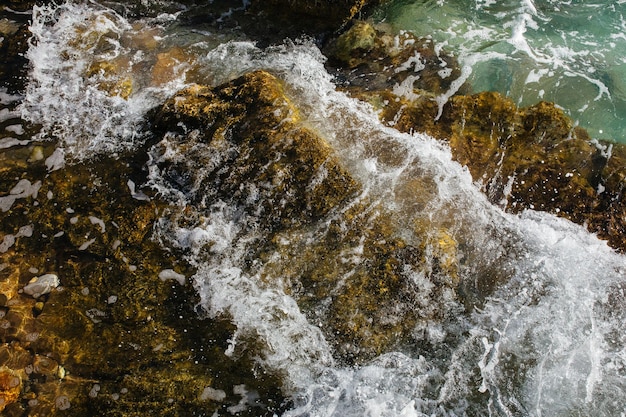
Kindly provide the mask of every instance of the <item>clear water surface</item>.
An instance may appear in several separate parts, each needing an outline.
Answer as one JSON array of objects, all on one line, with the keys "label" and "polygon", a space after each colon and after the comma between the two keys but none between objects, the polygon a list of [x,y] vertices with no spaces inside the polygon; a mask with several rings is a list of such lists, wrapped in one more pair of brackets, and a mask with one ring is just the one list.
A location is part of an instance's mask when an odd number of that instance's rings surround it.
[{"label": "clear water surface", "polygon": [[626,142],[626,1],[537,0],[393,0],[378,11],[376,18],[389,24],[396,30],[407,30],[422,36],[431,36],[442,46],[456,55],[464,68],[473,91],[497,91],[510,97],[520,106],[531,105],[541,100],[551,101],[562,107],[579,125],[587,129],[592,137]]}]

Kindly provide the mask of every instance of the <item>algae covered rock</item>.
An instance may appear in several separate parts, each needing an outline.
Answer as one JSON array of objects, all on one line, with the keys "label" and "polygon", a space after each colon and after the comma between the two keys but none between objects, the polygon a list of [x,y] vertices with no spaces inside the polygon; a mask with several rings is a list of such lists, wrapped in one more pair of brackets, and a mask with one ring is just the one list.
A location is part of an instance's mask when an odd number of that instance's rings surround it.
[{"label": "algae covered rock", "polygon": [[[227,320],[201,319],[195,310],[197,295],[189,283],[161,279],[162,271],[175,271],[176,276],[192,276],[193,269],[173,253],[164,251],[151,237],[152,225],[166,205],[128,186],[143,183],[146,175],[141,168],[146,159],[146,149],[116,159],[105,158],[86,163],[74,163],[50,172],[44,161],[55,152],[51,143],[3,149],[2,158],[13,162],[0,171],[1,198],[18,195],[8,193],[18,182],[25,191],[8,201],[0,223],[0,367],[0,396],[4,397],[3,416],[66,414],[71,415],[144,415],[159,410],[162,415],[214,412],[238,404],[241,398],[232,388],[243,384],[269,400],[264,405],[273,410],[279,409],[282,398],[278,390],[280,382],[272,376],[256,378],[246,357],[236,362],[224,355],[233,327]],[[218,400],[201,397],[207,387],[225,392]],[[40,147],[44,158],[28,161],[34,147]]]},{"label": "algae covered rock", "polygon": [[[421,245],[411,245],[401,238],[399,228],[388,211],[360,194],[361,186],[341,164],[324,138],[306,127],[306,118],[289,99],[280,81],[267,72],[255,71],[216,88],[197,86],[181,91],[158,110],[155,117],[158,135],[152,151],[152,171],[161,179],[153,184],[159,190],[175,190],[165,194],[182,206],[180,212],[172,212],[172,222],[187,230],[201,230],[217,211],[237,214],[221,222],[234,222],[231,246],[245,244],[244,268],[253,276],[257,270],[264,285],[273,286],[293,296],[303,311],[315,322],[327,323],[323,329],[338,358],[348,363],[361,362],[410,342],[415,327],[424,328],[456,311],[456,289],[459,284],[456,241],[442,229],[432,236],[428,225],[416,225],[415,233],[423,238]],[[205,242],[207,261],[225,251],[216,237]]]},{"label": "algae covered rock", "polygon": [[425,132],[449,143],[453,158],[467,167],[491,201],[513,212],[529,209],[547,211],[585,225],[615,248],[625,251],[626,243],[623,237],[624,204],[622,197],[622,181],[625,170],[622,157],[624,145],[591,140],[585,130],[576,126],[562,111],[552,103],[542,102],[526,108],[519,108],[510,100],[496,93],[487,92],[471,95],[455,95],[440,109],[434,95],[426,93],[413,100],[398,97],[384,91],[360,95],[380,108],[382,120],[400,130]]},{"label": "algae covered rock", "polygon": [[[218,89],[198,86],[180,92],[161,108],[156,118],[156,130],[168,133],[156,148],[158,165],[162,176],[177,184],[177,188],[189,197],[194,207],[203,208],[219,198],[241,208],[260,222],[259,226],[270,235],[281,228],[299,226],[320,218],[359,190],[359,186],[337,162],[329,145],[313,132],[298,124],[298,112],[285,95],[278,80],[268,73],[260,71],[248,74]],[[193,152],[194,158],[168,158],[168,155],[185,154]]]},{"label": "algae covered rock", "polygon": [[448,143],[454,159],[466,166],[492,202],[514,212],[529,209],[547,211],[585,225],[615,248],[626,251],[626,241],[623,237],[624,207],[622,196],[623,161],[624,145],[604,143],[590,139],[586,131],[578,127],[555,104],[544,102],[520,109],[510,100],[497,93],[489,92],[466,95],[467,86],[455,84],[460,72],[453,58],[446,55],[429,40],[422,41],[407,33],[394,36],[376,29],[366,22],[355,22],[352,27],[327,44],[325,51],[329,56],[329,66],[337,71],[339,85],[354,96],[371,103],[385,123],[405,132],[424,132]]},{"label": "algae covered rock", "polygon": [[409,32],[401,32],[395,35],[388,32],[380,25],[376,27],[366,21],[357,20],[353,22],[351,27],[334,39],[330,40],[324,48],[324,52],[329,58],[328,67],[337,73],[341,86],[353,92],[389,89],[400,95],[405,95],[412,98],[420,94],[420,89],[435,94],[442,94],[450,89],[454,80],[458,79],[461,73],[460,68],[454,57],[435,45],[431,38],[419,38]]}]

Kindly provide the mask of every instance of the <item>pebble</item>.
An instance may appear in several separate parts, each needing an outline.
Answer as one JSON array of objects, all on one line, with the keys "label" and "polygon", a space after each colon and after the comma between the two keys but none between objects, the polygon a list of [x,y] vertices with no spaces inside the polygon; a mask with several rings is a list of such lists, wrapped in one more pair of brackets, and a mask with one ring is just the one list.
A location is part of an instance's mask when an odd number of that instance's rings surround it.
[{"label": "pebble", "polygon": [[31,279],[29,283],[23,289],[24,293],[30,295],[34,298],[38,298],[42,295],[50,293],[53,289],[59,286],[60,282],[58,276],[55,274],[46,274],[41,276]]}]

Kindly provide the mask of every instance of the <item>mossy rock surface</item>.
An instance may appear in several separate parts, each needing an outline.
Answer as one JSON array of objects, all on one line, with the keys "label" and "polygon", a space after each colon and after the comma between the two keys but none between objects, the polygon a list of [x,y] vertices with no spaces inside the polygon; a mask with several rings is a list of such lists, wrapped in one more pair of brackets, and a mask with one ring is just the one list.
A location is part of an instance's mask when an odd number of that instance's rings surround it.
[{"label": "mossy rock surface", "polygon": [[329,59],[327,65],[330,71],[336,73],[339,83],[349,91],[379,91],[387,89],[405,94],[410,97],[415,96],[414,90],[425,90],[437,94],[442,94],[449,90],[452,82],[461,76],[460,67],[454,57],[439,48],[435,48],[434,40],[427,38],[420,38],[409,32],[402,32],[394,35],[387,32],[383,28],[362,20],[355,20],[347,30],[327,42],[323,49]]},{"label": "mossy rock surface", "polygon": [[306,127],[306,118],[290,100],[279,80],[267,72],[255,71],[216,88],[198,86],[182,91],[160,108],[155,117],[158,135],[152,158],[167,186],[183,193],[186,197],[179,214],[173,216],[188,229],[201,226],[204,218],[211,216],[214,205],[224,203],[237,213],[239,234],[249,234],[248,265],[251,276],[262,265],[262,279],[291,295],[313,322],[327,323],[322,328],[338,359],[347,363],[362,362],[382,353],[409,343],[416,325],[440,320],[453,310],[443,310],[437,300],[455,300],[458,283],[456,241],[442,229],[434,234],[425,224],[414,231],[420,236],[422,244],[410,245],[404,241],[391,213],[360,194],[361,186],[340,163],[323,137]]},{"label": "mossy rock surface", "polygon": [[486,92],[473,95],[455,95],[444,105],[441,115],[437,120],[439,108],[434,95],[424,91],[418,99],[408,100],[384,91],[361,94],[362,98],[382,107],[381,116],[384,121],[402,131],[424,132],[449,143],[453,158],[467,167],[492,202],[514,213],[527,209],[546,211],[585,225],[617,250],[626,250],[626,241],[623,236],[625,208],[622,197],[623,181],[626,170],[623,163],[624,145],[591,140],[585,130],[575,126],[562,110],[551,103],[543,102],[524,108],[519,108],[510,100],[496,93]]},{"label": "mossy rock surface", "polygon": [[[410,34],[398,34],[390,44],[391,35],[364,22],[358,22],[329,43],[326,50],[330,57],[329,63],[340,75],[338,85],[354,96],[369,102],[378,111],[383,122],[403,132],[423,132],[449,143],[453,159],[466,166],[492,202],[514,213],[528,209],[546,211],[582,224],[620,251],[626,250],[624,231],[626,208],[622,198],[625,145],[591,140],[586,131],[576,125],[554,103],[542,102],[520,109],[510,100],[493,91],[467,95],[468,86],[453,86],[451,82],[461,74],[454,61],[432,45],[422,44]],[[443,79],[437,70],[438,61],[451,71]],[[411,71],[418,74],[417,80],[411,79]]]},{"label": "mossy rock surface", "polygon": [[168,132],[167,140],[156,146],[159,155],[167,155],[169,147],[175,149],[175,154],[186,155],[193,153],[194,158],[162,157],[159,166],[162,175],[176,184],[177,188],[187,195],[195,208],[202,208],[219,199],[233,206],[242,207],[249,215],[259,219],[259,226],[269,235],[284,228],[302,226],[321,218],[358,191],[360,187],[339,164],[327,142],[299,123],[299,112],[290,102],[278,80],[267,72],[260,71],[248,74],[216,89],[198,86],[180,92],[162,107],[156,117],[156,132]]}]

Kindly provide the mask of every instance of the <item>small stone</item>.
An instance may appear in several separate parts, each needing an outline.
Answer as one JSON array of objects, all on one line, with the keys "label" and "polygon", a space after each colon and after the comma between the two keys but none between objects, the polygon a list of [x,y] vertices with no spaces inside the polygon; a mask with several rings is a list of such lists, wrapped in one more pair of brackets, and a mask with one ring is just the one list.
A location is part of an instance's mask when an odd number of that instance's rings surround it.
[{"label": "small stone", "polygon": [[66,374],[66,371],[64,367],[59,365],[58,368],[57,372],[57,376],[60,380],[61,379],[65,378]]},{"label": "small stone", "polygon": [[29,162],[33,162],[40,161],[44,159],[44,155],[43,148],[42,146],[35,146],[32,150],[32,151],[28,160]]},{"label": "small stone", "polygon": [[18,374],[5,366],[1,366],[0,369],[0,412],[8,405],[16,402],[20,395],[22,383]]},{"label": "small stone", "polygon": [[49,293],[55,288],[59,286],[60,282],[58,276],[55,274],[46,274],[39,277],[36,277],[30,280],[29,284],[26,285],[23,290],[25,294],[31,295],[33,298],[37,298],[41,296]]},{"label": "small stone", "polygon": [[222,390],[218,390],[211,387],[205,387],[199,398],[200,398],[201,401],[205,401],[209,400],[222,402],[226,397],[226,393]]},{"label": "small stone", "polygon": [[17,22],[4,18],[0,20],[0,34],[5,35],[13,35],[18,32],[20,26]]},{"label": "small stone", "polygon": [[37,302],[33,307],[33,313],[36,317],[37,316],[43,312],[44,307],[44,303],[40,301],[41,302]]},{"label": "small stone", "polygon": [[158,276],[162,281],[173,280],[177,281],[180,285],[185,285],[186,279],[185,275],[178,273],[171,269],[165,269],[160,272]]},{"label": "small stone", "polygon": [[70,408],[71,405],[68,397],[64,395],[61,395],[55,399],[55,404],[57,409],[63,411],[61,410],[66,410]]}]

